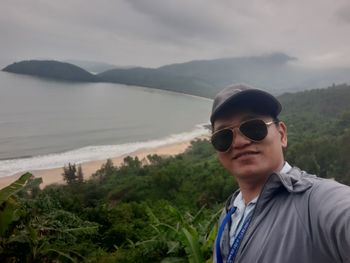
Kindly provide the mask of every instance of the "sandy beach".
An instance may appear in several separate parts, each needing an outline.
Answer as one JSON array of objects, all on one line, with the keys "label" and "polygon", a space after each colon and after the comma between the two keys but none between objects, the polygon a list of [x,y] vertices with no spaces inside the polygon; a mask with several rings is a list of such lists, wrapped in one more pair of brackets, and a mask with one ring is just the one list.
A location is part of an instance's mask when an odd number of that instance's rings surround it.
[{"label": "sandy beach", "polygon": [[[155,148],[142,149],[127,155],[111,158],[115,167],[121,164],[126,156],[138,157],[140,160],[144,159],[147,155],[152,154],[156,154],[162,156],[167,156],[176,155],[182,153],[187,149],[191,142],[189,141],[171,144]],[[63,184],[64,182],[62,177],[63,167],[50,169],[42,170],[38,170],[28,171],[32,173],[35,177],[41,177],[43,181],[41,185],[42,188],[50,184]],[[97,171],[107,160],[98,160],[96,161],[92,161],[81,164],[85,180],[89,179],[93,173]],[[0,189],[12,183],[24,173],[27,171],[23,171],[14,175],[0,178]]]}]

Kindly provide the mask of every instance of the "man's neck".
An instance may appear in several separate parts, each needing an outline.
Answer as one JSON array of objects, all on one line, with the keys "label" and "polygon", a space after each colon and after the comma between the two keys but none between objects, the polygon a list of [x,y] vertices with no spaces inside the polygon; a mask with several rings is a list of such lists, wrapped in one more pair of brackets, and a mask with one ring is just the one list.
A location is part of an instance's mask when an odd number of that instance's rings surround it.
[{"label": "man's neck", "polygon": [[260,194],[261,191],[264,184],[248,184],[241,182],[239,184],[240,190],[242,194],[242,197],[246,205]]},{"label": "man's neck", "polygon": [[[260,195],[260,193],[264,185],[268,178],[269,177],[263,176],[262,177],[244,178],[236,178],[240,188],[241,193],[246,205],[255,198]],[[283,161],[276,171],[281,171],[284,166],[285,162]]]}]

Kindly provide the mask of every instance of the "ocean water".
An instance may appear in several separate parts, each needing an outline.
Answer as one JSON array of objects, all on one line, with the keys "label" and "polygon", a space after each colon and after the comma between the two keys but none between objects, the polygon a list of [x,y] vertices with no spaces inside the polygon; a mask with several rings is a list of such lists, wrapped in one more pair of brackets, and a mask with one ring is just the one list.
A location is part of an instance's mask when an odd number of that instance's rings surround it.
[{"label": "ocean water", "polygon": [[0,177],[8,176],[21,171],[60,167],[68,163],[79,163],[94,160],[99,160],[124,155],[143,148],[151,148],[187,140],[209,133],[203,125],[208,123],[212,100],[187,95],[147,88],[107,83],[82,83],[60,82],[22,75],[0,72]]}]

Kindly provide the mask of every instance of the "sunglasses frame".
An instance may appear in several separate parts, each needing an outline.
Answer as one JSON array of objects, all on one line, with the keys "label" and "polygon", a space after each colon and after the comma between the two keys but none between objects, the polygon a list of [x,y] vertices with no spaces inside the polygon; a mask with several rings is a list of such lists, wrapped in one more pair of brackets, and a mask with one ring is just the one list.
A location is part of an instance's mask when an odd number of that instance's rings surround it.
[{"label": "sunglasses frame", "polygon": [[[226,127],[218,130],[214,132],[211,136],[211,142],[213,146],[216,151],[224,153],[228,152],[231,148],[232,147],[232,143],[236,136],[235,129],[238,129],[238,132],[245,138],[251,141],[255,142],[259,142],[265,139],[267,135],[262,139],[260,140],[254,140],[248,137],[241,132],[240,127],[244,124],[251,121],[255,121],[257,120],[263,122],[266,126],[267,130],[269,126],[275,123],[277,123],[280,121],[274,120],[267,122],[263,120],[258,118],[253,118],[255,119],[250,119],[242,122],[237,125],[231,126]],[[226,151],[221,151],[215,148],[215,147],[212,141],[213,136],[219,132],[223,131],[224,130],[229,130],[232,132],[233,136],[230,146]]]}]

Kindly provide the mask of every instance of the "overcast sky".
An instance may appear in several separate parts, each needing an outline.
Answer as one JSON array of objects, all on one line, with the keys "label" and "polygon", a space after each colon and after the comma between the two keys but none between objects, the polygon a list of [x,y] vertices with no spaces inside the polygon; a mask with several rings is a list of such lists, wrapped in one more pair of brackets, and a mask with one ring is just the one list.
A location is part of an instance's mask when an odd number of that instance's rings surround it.
[{"label": "overcast sky", "polygon": [[344,0],[133,0],[21,0],[0,0],[0,64],[31,58],[48,58],[60,60],[73,59],[107,62],[120,66],[126,65],[155,66],[201,59],[258,55],[276,52],[282,52],[298,58],[298,64],[310,66],[350,66],[350,0]]}]

